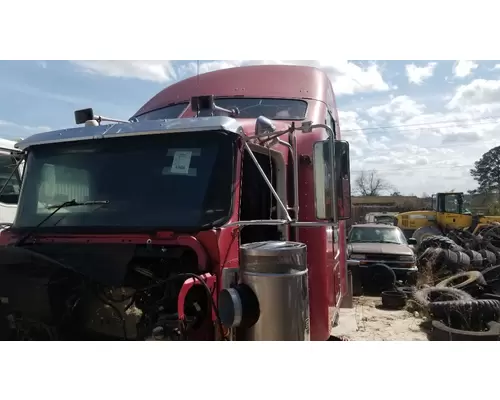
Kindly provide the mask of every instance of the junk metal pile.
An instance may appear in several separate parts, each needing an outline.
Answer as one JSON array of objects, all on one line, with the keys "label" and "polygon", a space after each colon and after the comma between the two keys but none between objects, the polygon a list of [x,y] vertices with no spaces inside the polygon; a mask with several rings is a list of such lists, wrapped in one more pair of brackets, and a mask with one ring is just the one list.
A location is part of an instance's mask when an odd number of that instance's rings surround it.
[{"label": "junk metal pile", "polygon": [[500,341],[500,225],[495,225],[482,231],[480,235],[474,235],[466,231],[452,231],[446,236],[433,236],[423,239],[416,252],[419,272],[415,285],[404,286],[393,278],[391,290],[382,291],[382,303],[385,308],[399,309],[407,307],[420,311],[428,320],[428,330],[429,340],[440,341]]}]

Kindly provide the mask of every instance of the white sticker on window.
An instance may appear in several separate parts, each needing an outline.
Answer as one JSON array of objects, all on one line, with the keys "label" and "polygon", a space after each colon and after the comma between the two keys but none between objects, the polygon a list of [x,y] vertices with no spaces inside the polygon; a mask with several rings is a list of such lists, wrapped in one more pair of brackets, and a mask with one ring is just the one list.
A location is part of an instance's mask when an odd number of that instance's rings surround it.
[{"label": "white sticker on window", "polygon": [[173,174],[189,174],[189,169],[191,161],[192,153],[191,151],[176,151],[174,155],[172,165],[170,171]]}]

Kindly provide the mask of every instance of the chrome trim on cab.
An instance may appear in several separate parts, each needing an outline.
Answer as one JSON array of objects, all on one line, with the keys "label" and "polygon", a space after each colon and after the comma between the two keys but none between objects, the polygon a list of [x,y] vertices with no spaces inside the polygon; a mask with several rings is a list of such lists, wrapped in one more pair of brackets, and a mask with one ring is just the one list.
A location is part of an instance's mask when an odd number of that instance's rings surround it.
[{"label": "chrome trim on cab", "polygon": [[242,134],[242,128],[240,123],[233,118],[222,116],[210,117],[188,118],[166,120],[150,120],[131,123],[123,123],[94,126],[85,126],[46,132],[33,135],[15,144],[16,149],[24,150],[32,146],[55,143],[122,137],[157,134],[198,132],[203,131],[223,131],[236,134]]}]

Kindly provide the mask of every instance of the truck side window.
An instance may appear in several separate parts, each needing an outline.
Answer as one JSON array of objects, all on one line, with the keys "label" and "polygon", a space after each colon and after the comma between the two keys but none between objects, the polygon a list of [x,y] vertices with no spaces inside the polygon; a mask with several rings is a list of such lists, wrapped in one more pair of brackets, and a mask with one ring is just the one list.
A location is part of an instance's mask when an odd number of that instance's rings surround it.
[{"label": "truck side window", "polygon": [[330,127],[334,132],[335,130],[335,122],[329,110],[327,110],[327,114],[325,122],[326,125]]},{"label": "truck side window", "polygon": [[6,186],[2,193],[0,197],[0,202],[6,204],[17,204],[20,190],[21,182],[18,174],[15,174],[9,179],[12,173],[13,167],[14,169],[16,165],[16,161],[11,155],[3,154],[3,152],[0,156],[0,189],[6,184]]}]

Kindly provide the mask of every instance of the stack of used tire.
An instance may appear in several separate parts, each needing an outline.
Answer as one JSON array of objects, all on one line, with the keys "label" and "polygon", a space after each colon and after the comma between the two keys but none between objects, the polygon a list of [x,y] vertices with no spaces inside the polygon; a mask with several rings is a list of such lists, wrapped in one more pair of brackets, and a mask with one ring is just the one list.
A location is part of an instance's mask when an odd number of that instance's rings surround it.
[{"label": "stack of used tire", "polygon": [[429,334],[430,340],[447,341],[500,341],[500,284],[500,266],[493,266],[480,271],[472,270],[455,274],[439,282],[436,286],[424,288],[414,293],[413,299],[418,306],[423,309],[432,321]]},{"label": "stack of used tire", "polygon": [[[468,241],[463,240],[462,243],[465,247],[460,246],[449,237],[441,236],[431,236],[423,239],[417,250],[417,265],[421,271],[425,266],[431,268],[433,274],[442,278],[461,272],[473,270],[480,271],[500,263],[500,250],[493,246],[487,241],[482,241],[470,239],[478,237],[470,236]],[[452,232],[453,237],[460,237],[456,233]]]},{"label": "stack of used tire", "polygon": [[429,333],[430,340],[474,341],[495,340],[500,340],[500,265],[495,265],[500,259],[499,254],[488,250],[476,251],[464,248],[458,245],[452,239],[442,236],[432,236],[423,240],[417,251],[419,269],[425,267],[431,267],[432,273],[439,277],[434,285],[421,288],[411,287],[396,287],[392,290],[382,293],[382,303],[388,308],[401,308],[405,306],[407,301],[411,299],[416,306],[428,316],[431,322]]},{"label": "stack of used tire", "polygon": [[490,254],[494,254],[498,257],[500,250],[500,224],[496,223],[490,223],[488,226],[481,229],[479,234],[474,234],[467,230],[461,229],[452,230],[448,232],[447,237],[451,239],[463,248],[467,250],[471,250],[483,254],[483,256],[488,253],[484,253],[485,249]]}]

